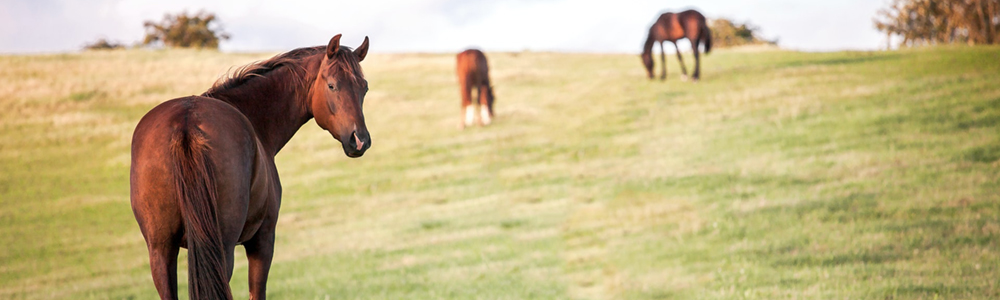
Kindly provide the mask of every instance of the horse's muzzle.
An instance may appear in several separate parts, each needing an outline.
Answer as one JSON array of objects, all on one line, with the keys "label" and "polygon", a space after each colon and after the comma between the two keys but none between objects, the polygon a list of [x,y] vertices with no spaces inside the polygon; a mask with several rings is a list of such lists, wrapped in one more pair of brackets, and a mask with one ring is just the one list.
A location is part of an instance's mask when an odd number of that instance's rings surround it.
[{"label": "horse's muzzle", "polygon": [[350,136],[347,141],[342,143],[346,155],[350,157],[354,158],[362,156],[367,149],[371,147],[371,142],[370,135],[366,132],[358,133],[358,131],[354,131]]}]

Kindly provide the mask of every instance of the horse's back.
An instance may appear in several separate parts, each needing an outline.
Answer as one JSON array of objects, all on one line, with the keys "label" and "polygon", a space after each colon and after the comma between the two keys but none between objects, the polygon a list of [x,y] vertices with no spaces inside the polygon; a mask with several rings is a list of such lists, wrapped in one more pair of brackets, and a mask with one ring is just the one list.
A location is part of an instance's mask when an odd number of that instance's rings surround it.
[{"label": "horse's back", "polygon": [[682,20],[690,20],[688,19],[699,20],[703,22],[707,19],[701,13],[695,10],[687,10],[677,13],[678,18]]},{"label": "horse's back", "polygon": [[246,219],[249,195],[259,149],[252,126],[243,114],[227,103],[207,97],[191,96],[167,101],[154,108],[141,119],[135,130],[132,143],[131,198],[134,213],[144,235],[150,230],[156,231],[159,239],[168,238],[181,232],[183,227],[178,200],[178,167],[186,158],[178,148],[199,146],[211,163],[217,197],[216,207],[223,238],[232,243],[244,228],[242,223],[237,226],[225,226],[227,220]]},{"label": "horse's back", "polygon": [[488,65],[485,55],[480,50],[470,49],[462,52],[457,55],[457,73],[460,80],[464,79],[466,83],[471,85],[482,84],[488,84]]},{"label": "horse's back", "polygon": [[688,34],[697,34],[702,28],[702,27],[707,25],[706,18],[700,12],[693,10],[687,10],[677,14],[678,21]]},{"label": "horse's back", "polygon": [[668,12],[661,14],[656,23],[651,29],[656,31],[656,35],[660,40],[675,41],[679,39],[686,38],[691,39],[698,36],[703,27],[706,23],[705,17],[699,12],[695,10],[687,10],[677,13]]}]

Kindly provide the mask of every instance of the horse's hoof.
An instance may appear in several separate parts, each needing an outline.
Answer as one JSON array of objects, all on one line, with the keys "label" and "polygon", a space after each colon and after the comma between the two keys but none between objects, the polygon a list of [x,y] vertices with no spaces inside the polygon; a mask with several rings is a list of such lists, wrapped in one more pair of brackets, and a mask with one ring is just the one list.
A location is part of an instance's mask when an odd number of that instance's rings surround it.
[{"label": "horse's hoof", "polygon": [[690,81],[689,80],[689,77],[685,75],[684,74],[681,78],[681,81],[686,82]]}]

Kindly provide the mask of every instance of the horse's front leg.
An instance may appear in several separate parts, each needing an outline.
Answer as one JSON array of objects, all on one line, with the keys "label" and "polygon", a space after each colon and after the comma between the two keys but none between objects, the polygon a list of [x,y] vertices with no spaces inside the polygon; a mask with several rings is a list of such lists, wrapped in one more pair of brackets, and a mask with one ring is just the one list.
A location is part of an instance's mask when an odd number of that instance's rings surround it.
[{"label": "horse's front leg", "polygon": [[250,299],[255,300],[262,300],[266,299],[266,284],[273,255],[275,223],[269,222],[271,224],[263,224],[260,230],[254,238],[244,243],[245,248],[248,260],[249,274],[248,279],[249,285]]}]

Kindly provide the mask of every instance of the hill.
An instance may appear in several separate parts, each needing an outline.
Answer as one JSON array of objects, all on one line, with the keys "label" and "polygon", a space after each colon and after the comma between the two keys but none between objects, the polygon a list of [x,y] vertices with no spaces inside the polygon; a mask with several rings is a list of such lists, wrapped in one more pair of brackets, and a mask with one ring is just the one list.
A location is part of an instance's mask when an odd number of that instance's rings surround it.
[{"label": "hill", "polygon": [[[276,158],[285,192],[268,292],[275,299],[770,299],[789,298],[944,299],[1000,297],[1000,179],[1000,47],[948,47],[884,52],[803,53],[784,51],[718,51],[704,57],[701,83],[680,83],[676,60],[669,60],[669,81],[646,81],[638,56],[627,54],[488,53],[497,97],[497,115],[493,126],[459,130],[460,108],[452,54],[372,54],[362,64],[371,87],[364,107],[374,146],[360,159],[345,158],[338,143],[310,121]],[[147,110],[164,100],[203,92],[225,71],[272,54],[227,54],[208,51],[114,51],[40,56],[0,56],[0,237],[0,299],[154,299],[144,244],[128,205],[129,142],[134,125]],[[247,298],[245,257],[239,247],[232,286],[237,298]],[[181,269],[181,289],[186,288],[186,269]]]}]

